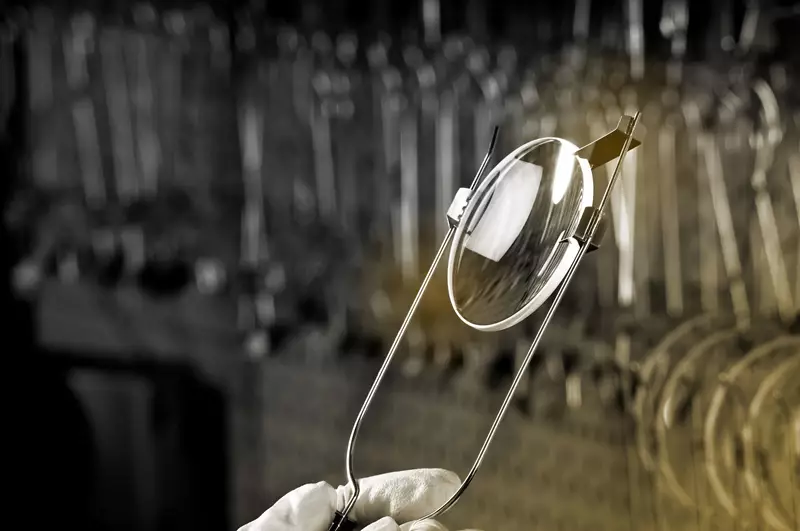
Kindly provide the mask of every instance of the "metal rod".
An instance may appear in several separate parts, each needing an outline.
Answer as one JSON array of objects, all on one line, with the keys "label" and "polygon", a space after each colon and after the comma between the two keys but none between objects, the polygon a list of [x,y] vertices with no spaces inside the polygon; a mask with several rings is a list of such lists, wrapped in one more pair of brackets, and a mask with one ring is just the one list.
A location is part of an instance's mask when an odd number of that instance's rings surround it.
[{"label": "metal rod", "polygon": [[316,184],[316,196],[319,219],[332,222],[338,208],[336,190],[333,150],[331,137],[330,102],[327,95],[322,95],[318,105],[313,105],[309,108],[311,124],[312,141],[314,152],[314,157]]},{"label": "metal rod", "polygon": [[474,178],[470,185],[470,190],[474,191],[478,184],[488,165],[491,160],[497,142],[499,131],[499,127],[495,125],[490,141],[489,148]]},{"label": "metal rod", "polygon": [[428,45],[434,45],[441,40],[441,9],[439,0],[422,0],[422,14],[424,29],[425,40]]},{"label": "metal rod", "polygon": [[437,233],[441,238],[448,231],[448,220],[446,214],[455,192],[455,130],[456,126],[455,119],[455,96],[450,92],[446,92],[441,98],[436,126],[437,159],[436,200],[436,211]]},{"label": "metal rod", "polygon": [[723,169],[721,155],[716,141],[710,133],[703,133],[700,140],[705,148],[708,184],[722,251],[722,257],[729,283],[729,289],[735,314],[740,327],[746,327],[749,323],[751,315],[751,308],[743,277],[741,260],[735,237],[735,232],[727,188],[722,173]]},{"label": "metal rod", "polygon": [[[349,484],[353,486],[353,494],[350,500],[342,512],[345,519],[356,503],[360,490],[353,468],[353,459],[355,443],[367,412],[379,387],[382,382],[420,302],[435,272],[438,265],[445,253],[456,229],[451,228],[446,234],[412,303],[384,360],[363,403],[352,429],[347,447],[346,472]],[[333,531],[338,530],[341,525],[337,525]]]},{"label": "metal rod", "polygon": [[755,203],[758,223],[766,256],[767,270],[781,319],[788,323],[794,316],[795,308],[786,265],[780,243],[778,226],[771,198],[767,189],[767,175],[773,164],[780,123],[778,112],[778,104],[773,91],[765,81],[759,80],[754,85],[754,89],[762,103],[762,112],[766,122],[764,131],[758,131],[761,143],[756,150],[756,161],[751,183],[755,193]]},{"label": "metal rod", "polygon": [[[800,142],[796,146],[797,150],[790,157],[788,162],[789,168],[789,177],[793,200],[795,209],[795,213],[797,217],[797,227],[800,231]],[[794,291],[796,303],[800,304],[800,243],[798,243],[795,252],[795,286]]]},{"label": "metal rod", "polygon": [[[429,283],[434,275],[438,264],[446,251],[458,225],[454,223],[446,233],[428,271],[390,348],[363,403],[352,429],[348,442],[346,456],[346,471],[349,483],[353,488],[353,495],[335,525],[328,531],[338,531],[357,501],[360,489],[353,470],[353,459],[355,442],[366,414],[400,344]],[[492,157],[496,144],[499,129],[495,126],[489,147],[477,174],[473,180],[471,188],[473,191]]]},{"label": "metal rod", "polygon": [[106,188],[103,172],[94,106],[90,96],[84,93],[88,87],[89,82],[87,66],[88,41],[92,38],[92,29],[86,22],[82,24],[77,20],[73,20],[71,31],[64,38],[64,51],[70,89],[81,93],[72,106],[72,114],[76,137],[77,151],[85,201],[88,207],[94,212],[106,205]]},{"label": "metal rod", "polygon": [[418,175],[418,122],[415,108],[411,107],[402,121],[400,136],[401,193],[399,209],[400,235],[399,233],[401,269],[404,281],[410,282],[418,275],[419,251],[419,233],[418,216],[419,212]]},{"label": "metal rod", "polygon": [[711,195],[708,186],[701,182],[700,175],[707,153],[707,147],[704,143],[704,134],[699,107],[694,102],[684,106],[684,112],[687,128],[691,136],[697,139],[697,144],[695,154],[698,175],[696,193],[697,200],[696,204],[698,220],[697,228],[698,250],[698,269],[700,293],[700,308],[706,313],[716,313],[719,309],[718,273],[719,269],[719,249],[717,237],[716,219],[712,210],[707,207],[711,202]]},{"label": "metal rod", "polygon": [[125,205],[138,196],[139,189],[138,166],[135,154],[133,131],[130,118],[129,95],[121,47],[123,36],[122,31],[115,29],[106,29],[100,37],[100,50],[103,74],[108,101],[112,135],[112,146],[116,187],[118,196],[117,200]]},{"label": "metal rod", "polygon": [[591,0],[576,0],[573,21],[573,38],[578,43],[581,54],[585,54],[589,38],[590,30]]},{"label": "metal rod", "polygon": [[159,170],[161,159],[161,149],[153,118],[154,96],[152,75],[153,51],[153,37],[148,33],[139,32],[129,36],[129,58],[134,70],[134,85],[133,96],[136,119],[136,125],[138,156],[141,172],[141,184],[142,192],[148,196],[153,196],[157,193]]},{"label": "metal rod", "polygon": [[640,81],[644,77],[645,63],[645,51],[643,13],[643,4],[642,0],[626,0],[628,29],[627,34],[627,45],[630,61],[630,70],[632,78],[636,81]]},{"label": "metal rod", "polygon": [[683,314],[684,309],[683,286],[683,278],[681,266],[682,251],[680,237],[679,203],[678,198],[677,173],[675,168],[676,150],[676,132],[674,126],[668,125],[659,132],[659,146],[660,162],[662,166],[662,174],[659,179],[661,199],[664,203],[660,209],[662,229],[665,277],[666,308],[669,315],[674,317]]}]

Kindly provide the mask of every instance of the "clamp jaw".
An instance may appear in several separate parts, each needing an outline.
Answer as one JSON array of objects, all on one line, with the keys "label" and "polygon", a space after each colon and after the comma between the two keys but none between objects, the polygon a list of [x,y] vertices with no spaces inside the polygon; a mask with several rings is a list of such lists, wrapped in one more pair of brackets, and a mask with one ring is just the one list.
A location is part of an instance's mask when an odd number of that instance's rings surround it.
[{"label": "clamp jaw", "polygon": [[[575,155],[586,160],[592,170],[602,166],[621,156],[628,137],[628,130],[635,119],[624,114],[620,119],[616,128],[612,131],[578,150]],[[607,228],[605,214],[598,209],[599,202],[596,197],[591,207],[586,208],[582,214],[575,232],[572,236],[582,244],[588,246],[587,252],[595,251],[600,247]],[[641,140],[636,138],[637,131],[631,132],[629,151],[641,146]],[[597,227],[593,235],[588,235],[588,230],[593,224],[597,220]],[[604,195],[611,192],[607,188]]]}]

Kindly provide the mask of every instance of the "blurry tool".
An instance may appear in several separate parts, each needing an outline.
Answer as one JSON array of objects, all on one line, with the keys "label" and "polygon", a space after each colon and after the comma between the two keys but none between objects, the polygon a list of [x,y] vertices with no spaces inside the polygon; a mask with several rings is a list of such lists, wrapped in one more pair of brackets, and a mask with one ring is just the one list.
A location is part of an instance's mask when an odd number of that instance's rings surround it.
[{"label": "blurry tool", "polygon": [[[182,20],[177,13],[172,22],[178,31],[178,39],[187,49],[181,60],[181,96],[178,126],[181,140],[174,171],[159,193],[162,199],[159,203],[159,223],[148,247],[148,258],[142,279],[151,284],[150,292],[163,295],[176,295],[193,286],[211,288],[206,282],[215,274],[213,262],[209,260],[209,242],[214,242],[221,253],[226,238],[217,236],[218,225],[213,220],[217,215],[215,202],[211,195],[214,179],[223,177],[224,168],[216,164],[221,150],[220,132],[225,126],[214,121],[221,109],[221,101],[215,100],[214,87],[215,79],[219,72],[214,68],[223,68],[213,35],[214,23],[213,13],[208,6],[200,5],[182,14]],[[198,286],[198,282],[202,277],[204,283]]]},{"label": "blurry tool", "polygon": [[466,58],[466,70],[469,82],[465,96],[471,104],[469,110],[473,113],[472,120],[472,140],[468,148],[472,155],[474,167],[479,167],[481,163],[481,147],[487,140],[487,128],[492,122],[492,111],[496,109],[500,95],[500,89],[495,80],[488,73],[489,65],[491,58],[488,49],[483,46],[479,45],[469,51]]},{"label": "blurry tool", "polygon": [[659,26],[662,36],[670,41],[670,58],[667,64],[667,82],[669,86],[673,87],[683,82],[684,60],[687,48],[687,36],[689,20],[689,9],[687,0],[664,0]]},{"label": "blurry tool", "polygon": [[[794,147],[794,152],[788,156],[788,170],[794,205],[798,218],[798,227],[800,227],[800,140],[798,140],[797,145],[788,147],[791,151]],[[795,285],[794,292],[796,301],[800,302],[800,241],[795,238],[795,243],[796,247],[795,252],[795,264],[796,268],[795,275]],[[800,130],[800,115],[794,119],[798,122],[797,126]]]},{"label": "blurry tool", "polygon": [[[448,229],[447,211],[452,198],[456,194],[458,176],[456,172],[457,144],[457,118],[456,99],[452,88],[444,83],[442,79],[437,79],[439,87],[435,122],[436,170],[434,201],[434,220],[436,224],[435,239],[439,240],[444,237]],[[451,369],[458,363],[454,358],[454,351],[456,335],[455,331],[447,325],[452,323],[452,320],[443,319],[438,328],[434,343],[434,363],[438,368],[446,370],[446,374],[452,373]],[[433,304],[433,310],[438,311],[438,304]]]},{"label": "blurry tool", "polygon": [[[126,272],[127,260],[126,256],[136,252],[143,254],[144,238],[141,226],[130,215],[141,197],[141,183],[139,161],[137,156],[131,108],[131,94],[125,67],[126,63],[124,51],[127,38],[127,30],[119,27],[107,27],[102,30],[99,36],[99,48],[109,119],[114,181],[114,194],[106,222],[114,233],[116,244],[114,257],[105,264],[99,264],[98,277],[112,285],[120,281]],[[133,257],[134,261],[142,265],[143,257]],[[143,289],[149,290],[152,286],[142,282]]]},{"label": "blurry tool", "polygon": [[146,226],[148,215],[153,212],[152,205],[158,200],[159,180],[162,169],[162,151],[155,120],[156,114],[155,100],[156,94],[154,78],[157,73],[158,43],[155,32],[158,19],[152,5],[140,4],[134,8],[133,16],[135,25],[134,30],[126,34],[124,59],[130,73],[131,85],[131,114],[134,126],[135,152],[139,170],[138,188],[139,192],[138,200],[129,207],[127,214],[130,223],[135,224],[138,229],[126,231],[123,236],[123,245],[126,251],[126,271],[139,271],[146,266],[147,234]]},{"label": "blurry tool", "polygon": [[[770,181],[774,179],[777,150],[783,135],[778,99],[773,89],[757,71],[760,62],[757,54],[771,49],[772,22],[762,9],[762,2],[748,2],[737,43],[738,51],[748,59],[738,74],[733,71],[730,90],[723,96],[721,118],[727,130],[723,146],[731,148],[725,160],[732,160],[743,152],[753,156],[746,158],[746,166],[752,167],[749,184],[755,199],[755,218],[751,226],[750,255],[753,266],[756,311],[767,314],[774,312],[770,306],[775,308],[781,320],[787,322],[793,318],[796,311],[794,304],[771,192],[775,187]],[[756,258],[761,254],[753,251],[760,247],[766,252],[763,259]],[[766,267],[761,266],[765,257]],[[739,146],[750,147],[743,150]],[[740,121],[737,125],[736,114]]]},{"label": "blurry tool", "polygon": [[[331,261],[330,256],[346,251],[343,245],[345,211],[342,204],[342,191],[338,179],[341,167],[335,153],[341,139],[335,138],[340,113],[344,111],[337,95],[341,89],[330,37],[322,32],[315,32],[312,39],[316,66],[311,81],[313,89],[312,104],[308,111],[309,122],[314,161],[315,202],[317,206],[317,221],[314,232],[309,235],[322,252],[319,270],[313,273],[317,289],[303,294],[301,304],[301,318],[312,323],[320,337],[320,342],[316,342],[312,349],[328,351],[339,342],[344,326],[343,300],[334,292],[347,280],[342,276],[349,268],[341,260]],[[352,174],[347,178],[356,178]]]},{"label": "blurry tool", "polygon": [[195,288],[206,294],[218,293],[223,289],[226,276],[225,263],[232,267],[239,248],[229,237],[230,231],[238,231],[238,223],[230,223],[222,214],[233,205],[240,206],[238,193],[222,194],[233,184],[232,189],[240,193],[238,177],[227,162],[236,152],[235,143],[228,140],[227,133],[233,134],[236,129],[235,105],[231,97],[231,66],[228,29],[208,6],[200,6],[191,12],[191,47],[197,49],[189,64],[191,91],[189,118],[196,128],[192,134],[192,163],[189,176],[180,175],[180,187],[190,198],[186,205],[186,211],[179,214],[186,226],[183,245],[185,266],[191,269],[191,277]]},{"label": "blurry tool", "polygon": [[376,215],[376,194],[382,184],[375,181],[374,169],[368,168],[366,163],[375,158],[373,128],[376,124],[373,114],[372,98],[374,88],[369,77],[364,75],[358,68],[361,48],[356,34],[342,33],[336,40],[336,68],[333,74],[335,133],[332,137],[337,167],[336,183],[341,205],[339,220],[348,260],[341,261],[342,271],[337,275],[336,294],[331,296],[340,301],[337,316],[341,323],[342,330],[338,332],[341,337],[340,352],[357,352],[371,356],[380,339],[364,325],[371,320],[370,293],[360,297],[353,297],[353,292],[365,284],[364,278],[373,266],[373,229],[370,225],[370,218]]},{"label": "blurry tool", "polygon": [[[797,511],[800,494],[800,476],[798,466],[800,455],[800,435],[797,424],[800,401],[800,356],[795,355],[784,361],[767,376],[761,380],[748,408],[747,420],[740,432],[744,449],[745,479],[751,495],[762,511],[764,522],[776,529],[788,530],[800,525],[800,516]],[[782,337],[775,342],[787,342]]]},{"label": "blurry tool", "polygon": [[[402,81],[399,70],[389,61],[390,44],[387,38],[379,39],[368,49],[368,58],[372,81],[373,125],[376,159],[374,165],[375,210],[372,214],[373,218],[373,237],[380,246],[392,241],[391,220],[393,186],[390,180],[396,176],[395,171],[399,158],[399,121],[401,106],[401,92]],[[379,252],[394,251],[394,246],[389,244],[388,249],[380,248]]]},{"label": "blurry tool", "polygon": [[[185,160],[187,148],[197,159],[194,142],[181,141],[182,136],[197,132],[187,128],[186,116],[193,122],[197,120],[189,87],[197,91],[197,80],[190,77],[191,51],[191,20],[187,12],[169,11],[164,14],[165,39],[164,52],[159,61],[159,135],[145,140],[149,147],[139,148],[140,155],[151,159],[141,163],[137,214],[146,218],[145,231],[145,262],[138,275],[138,281],[143,290],[153,296],[175,296],[182,292],[195,278],[195,264],[190,260],[191,226],[198,222],[193,208],[198,198],[196,189],[191,193],[186,186],[189,182]],[[140,18],[145,27],[149,25],[147,7],[142,7]],[[141,138],[149,137],[146,123],[143,129],[138,129]],[[143,91],[152,80],[139,78]],[[133,107],[146,116],[146,105]],[[192,173],[191,180],[201,180],[203,176]],[[164,180],[159,174],[157,167],[163,168]],[[145,95],[138,103],[146,103]],[[146,59],[140,57],[142,68]]]},{"label": "blurry tool", "polygon": [[645,72],[645,58],[644,11],[643,0],[626,0],[626,19],[627,23],[626,46],[630,60],[630,75],[634,80],[639,81],[643,79]]},{"label": "blurry tool", "polygon": [[397,196],[399,153],[399,128],[401,112],[402,80],[399,71],[390,61],[391,41],[383,34],[377,40],[364,47],[368,71],[359,72],[357,60],[358,43],[354,36],[345,35],[338,40],[338,56],[343,75],[337,89],[344,135],[337,140],[342,185],[340,191],[349,213],[343,216],[343,222],[347,217],[345,237],[352,248],[348,286],[357,287],[359,295],[349,309],[348,340],[356,350],[365,351],[372,355],[375,344],[380,342],[391,311],[387,290],[392,289],[386,271],[394,271],[396,248],[393,229],[394,207]]},{"label": "blurry tool", "polygon": [[[679,175],[678,166],[679,127],[682,121],[679,110],[675,112],[668,111],[663,125],[658,132],[658,158],[661,171],[658,180],[661,203],[659,211],[662,236],[662,249],[664,273],[664,297],[665,309],[669,317],[674,319],[683,316],[686,306],[683,287],[685,282],[682,267],[681,223],[678,184]],[[666,97],[678,97],[674,92],[669,92]]]},{"label": "blurry tool", "polygon": [[[763,80],[756,79],[753,84],[758,118],[754,124],[735,124],[732,114],[737,111],[737,93],[730,91],[722,99],[721,119],[726,128],[723,145],[728,149],[726,160],[737,161],[734,151],[740,148],[731,132],[750,133],[754,158],[749,183],[755,192],[757,238],[751,238],[751,256],[757,247],[759,235],[766,257],[766,265],[759,261],[754,264],[753,276],[756,300],[763,303],[753,308],[740,301],[740,307],[761,314],[757,321],[737,313],[739,326],[713,334],[704,341],[705,345],[691,350],[682,363],[681,369],[691,371],[683,377],[695,381],[700,390],[688,407],[698,408],[705,414],[704,429],[704,445],[705,479],[711,487],[714,502],[737,521],[748,520],[760,525],[762,518],[759,499],[746,499],[741,479],[743,474],[742,443],[739,434],[725,436],[718,433],[719,427],[727,420],[740,431],[754,388],[762,376],[787,357],[797,357],[799,352],[797,340],[787,336],[759,346],[759,342],[779,336],[784,331],[781,327],[761,321],[772,316],[769,306],[764,306],[763,301],[775,300],[780,323],[787,325],[794,319],[795,312],[772,202],[767,185],[767,175],[772,174],[776,145],[781,140],[777,102],[771,89]],[[703,373],[718,363],[731,366],[715,386],[702,385]],[[733,224],[724,213],[727,193],[720,179],[711,179],[712,192],[718,205],[722,205],[724,226]],[[728,241],[728,249],[722,248],[727,263],[736,266],[733,235],[720,234],[723,244]],[[727,466],[721,464],[717,456],[731,451],[732,446],[737,459],[722,459]],[[664,410],[665,422],[669,423],[672,409],[667,405]],[[727,175],[737,177],[732,166]],[[716,389],[709,401],[708,394],[710,389]],[[738,362],[735,357],[748,351]],[[759,364],[768,367],[759,371]],[[739,101],[748,101],[739,95]],[[762,283],[758,281],[766,277],[767,281]]]},{"label": "blurry tool", "polygon": [[155,32],[157,20],[157,15],[152,6],[141,4],[134,9],[134,19],[136,23],[136,30],[129,35],[126,58],[134,74],[132,96],[136,128],[136,142],[141,175],[142,195],[151,202],[158,189],[158,179],[161,161],[161,149],[155,126],[155,95],[153,75],[156,71],[154,61],[158,51]]},{"label": "blurry tool", "polygon": [[[182,126],[182,113],[185,89],[187,84],[184,74],[185,62],[189,47],[189,40],[187,34],[187,20],[181,11],[168,11],[162,15],[163,34],[163,46],[160,51],[158,78],[158,106],[159,142],[161,146],[161,166],[164,170],[164,174],[174,182],[181,173],[181,158],[183,151],[179,140],[184,132]],[[164,200],[164,182],[159,189],[160,200]]]},{"label": "blurry tool", "polygon": [[[91,15],[83,14],[73,18],[64,36],[64,53],[68,84],[73,94],[72,114],[79,163],[78,167],[82,184],[84,209],[87,215],[85,241],[80,242],[80,247],[73,249],[72,257],[77,274],[106,286],[115,286],[125,273],[125,256],[114,219],[109,219],[109,199],[103,170],[95,110],[91,91],[87,59],[94,46],[95,22]],[[115,95],[108,95],[109,107],[113,108]],[[106,85],[107,91],[116,88]],[[111,111],[112,121],[115,114]]]},{"label": "blurry tool", "polygon": [[242,214],[242,225],[241,260],[240,265],[243,283],[239,298],[239,325],[245,335],[245,347],[249,355],[256,359],[268,354],[270,350],[269,326],[273,324],[275,315],[274,297],[266,283],[269,278],[265,269],[269,259],[264,213],[264,197],[262,167],[262,139],[264,123],[263,111],[250,92],[243,94],[239,110],[239,137],[241,145],[242,165],[245,201]]},{"label": "blurry tool", "polygon": [[360,137],[362,115],[360,106],[355,105],[361,86],[359,72],[354,68],[359,46],[358,38],[353,34],[348,33],[338,36],[335,45],[336,66],[332,76],[333,105],[338,127],[334,142],[338,172],[337,185],[337,192],[340,198],[340,223],[344,232],[353,240],[354,250],[360,259],[359,249],[366,235],[361,232],[361,227],[359,223],[364,191],[359,185],[362,178],[360,171],[361,150],[363,143]]},{"label": "blurry tool", "polygon": [[[759,512],[764,501],[760,496],[748,496],[745,483],[746,459],[742,430],[750,408],[762,382],[772,374],[785,368],[786,363],[797,362],[800,358],[800,336],[787,336],[774,339],[756,347],[734,363],[720,376],[717,385],[712,387],[711,399],[705,418],[703,429],[703,437],[705,453],[705,472],[717,501],[729,514],[736,516],[748,506],[742,503],[743,498],[753,504],[753,510]],[[790,506],[785,505],[778,529],[791,530],[796,520],[795,515],[789,516]],[[783,456],[791,463],[792,453],[786,454],[784,445],[772,451]],[[791,490],[793,470],[788,475],[789,483],[782,486]],[[790,419],[784,419],[784,430],[788,430],[791,425]],[[779,493],[782,488],[777,484],[773,486]],[[756,515],[757,523],[763,520]],[[775,521],[774,509],[771,518]],[[784,501],[788,497],[780,496]]]},{"label": "blurry tool", "polygon": [[[312,83],[317,103],[310,108],[312,140],[315,160],[316,194],[319,219],[331,224],[336,224],[335,216],[338,208],[337,203],[338,198],[335,179],[335,162],[333,158],[333,148],[330,124],[330,117],[335,108],[331,73],[326,67],[328,62],[323,62],[322,67],[315,73]],[[314,36],[316,46],[323,49],[319,52],[323,54],[329,45],[329,38],[320,32]]]},{"label": "blurry tool", "polygon": [[412,45],[403,50],[407,81],[400,122],[399,135],[400,177],[400,194],[396,214],[396,241],[399,245],[397,252],[401,269],[401,275],[405,284],[413,283],[417,278],[420,259],[419,252],[420,228],[418,224],[419,216],[419,151],[420,119],[423,87],[419,86],[418,70],[425,60],[420,49]]},{"label": "blurry tool", "polygon": [[[401,118],[400,129],[400,198],[395,210],[395,242],[399,243],[398,256],[404,293],[418,279],[419,255],[419,243],[420,235],[418,221],[419,217],[418,172],[418,137],[419,131],[417,110],[412,99],[406,96],[406,105]],[[408,340],[409,356],[403,366],[403,372],[409,377],[420,373],[423,368],[424,360],[425,339],[422,328],[418,325],[411,328]]]},{"label": "blurry tool", "polygon": [[585,62],[588,50],[591,24],[591,8],[592,4],[591,0],[576,0],[572,23],[572,34],[575,42],[574,53],[576,56],[576,63],[583,65]]},{"label": "blurry tool", "polygon": [[[459,190],[448,214],[452,223],[430,267],[364,402],[352,430],[346,456],[346,471],[353,494],[344,510],[337,514],[329,529],[341,529],[359,494],[359,485],[353,471],[354,444],[367,411],[441,258],[452,240],[448,269],[448,288],[454,310],[463,322],[480,331],[500,331],[517,324],[536,310],[555,292],[555,297],[496,417],[473,466],[459,490],[441,507],[425,518],[434,518],[453,506],[469,485],[481,464],[539,342],[581,259],[590,248],[599,245],[598,229],[611,187],[616,183],[626,151],[639,145],[632,135],[639,118],[638,112],[635,118],[623,117],[617,129],[580,150],[566,140],[549,138],[532,141],[515,150],[481,180],[497,137],[496,131],[489,151],[471,186]],[[592,168],[604,165],[619,156],[621,160],[617,171],[598,201],[594,202]],[[573,157],[571,165],[557,164],[565,150]],[[561,205],[555,212],[548,208],[551,204]],[[545,231],[546,237],[540,241],[540,231]]]},{"label": "blurry tool", "polygon": [[[745,286],[727,188],[722,176],[723,165],[719,146],[709,132],[701,136],[707,168],[708,183],[712,198],[723,255],[723,260],[729,280],[736,324],[732,327],[724,327],[703,338],[690,349],[675,367],[666,383],[659,408],[661,412],[657,427],[661,474],[670,490],[681,502],[689,506],[700,504],[699,509],[704,520],[711,517],[708,511],[710,502],[719,503],[732,518],[756,522],[760,520],[755,506],[751,503],[743,505],[738,501],[732,503],[715,485],[715,479],[706,475],[700,481],[690,471],[702,470],[702,461],[707,462],[714,449],[708,444],[704,447],[702,456],[697,455],[698,450],[692,442],[692,434],[701,429],[704,417],[707,426],[709,410],[713,413],[715,404],[707,393],[715,387],[710,380],[750,349],[782,333],[782,327],[753,314]],[[733,401],[734,413],[740,416],[747,407],[739,393]],[[753,172],[756,176],[765,169],[756,166]],[[677,465],[688,460],[691,467]],[[727,175],[736,176],[735,171],[729,171]],[[776,300],[781,296],[775,293]]]},{"label": "blurry tool", "polygon": [[[723,173],[724,169],[719,144],[719,140],[714,137],[713,132],[702,132],[698,137],[705,167],[705,176],[710,194],[711,210],[714,214],[721,250],[721,258],[725,271],[734,315],[742,327],[748,326],[751,313],[751,307],[743,277],[743,271],[733,219],[733,215],[729,200],[729,196]],[[715,266],[709,264],[709,271]]]},{"label": "blurry tool", "polygon": [[56,203],[60,186],[58,173],[59,159],[58,143],[52,128],[54,121],[53,105],[54,99],[54,65],[55,53],[53,39],[55,21],[52,12],[46,8],[36,7],[20,29],[25,44],[27,80],[26,86],[31,87],[28,97],[31,137],[30,169],[33,187],[26,202],[33,204],[22,207],[33,215],[47,213],[35,225],[35,231],[20,227],[30,240],[27,256],[14,268],[14,283],[17,290],[27,294],[35,293],[47,276],[56,272],[59,258],[57,248],[62,237],[57,223],[52,223],[54,216],[52,205]]},{"label": "blurry tool", "polygon": [[[689,348],[689,353],[677,352],[681,356],[665,383],[658,408],[659,414],[655,419],[660,472],[671,492],[677,496],[681,502],[692,508],[702,501],[702,491],[692,494],[694,487],[688,472],[679,480],[676,476],[675,459],[687,460],[693,465],[680,470],[691,470],[699,464],[694,447],[684,447],[680,456],[670,459],[669,439],[679,441],[684,445],[689,444],[686,433],[677,436],[675,425],[685,426],[684,430],[691,432],[697,425],[699,412],[692,401],[700,389],[700,383],[687,375],[685,367],[691,365],[703,352],[696,341],[706,342],[708,332],[719,333],[712,330],[687,325],[682,327],[692,340],[685,348]],[[738,252],[738,246],[732,226],[731,213],[715,140],[710,132],[698,132],[699,140],[706,171],[705,175],[716,220],[716,225],[728,278],[736,322],[740,330],[745,331],[749,328],[750,310],[747,294],[744,289]],[[715,313],[707,298],[704,307]],[[668,407],[671,413],[666,413],[663,407]],[[712,289],[713,297],[717,294]],[[713,256],[709,253],[706,258]]]},{"label": "blurry tool", "polygon": [[296,76],[296,72],[306,59],[305,39],[292,27],[282,27],[277,30],[275,56],[271,62],[269,74],[269,108],[274,110],[271,123],[278,139],[276,146],[284,156],[280,162],[287,163],[290,178],[286,184],[291,186],[290,195],[292,199],[292,225],[307,228],[316,218],[316,205],[314,191],[313,159],[309,160],[300,154],[307,152],[310,136],[309,109],[300,105],[297,101],[299,95],[306,94],[311,90],[310,79]]},{"label": "blurry tool", "polygon": [[[662,236],[664,272],[664,300],[666,313],[672,322],[686,318],[686,308],[685,285],[691,276],[684,271],[685,252],[687,240],[681,237],[681,218],[686,217],[681,208],[678,193],[679,165],[697,170],[697,165],[685,160],[689,144],[682,138],[691,136],[682,119],[681,109],[677,107],[679,94],[678,77],[671,77],[664,95],[665,114],[663,124],[657,132],[658,164],[660,170],[656,176],[660,198],[660,224]],[[639,383],[633,397],[633,410],[637,423],[636,448],[642,463],[647,471],[654,472],[656,464],[654,454],[657,450],[653,442],[653,422],[654,408],[658,401],[666,372],[670,369],[671,358],[677,352],[683,352],[680,341],[687,333],[716,322],[715,318],[707,312],[702,316],[674,327],[647,353],[643,360],[638,360],[635,377]],[[716,240],[700,242],[712,249],[716,247]],[[679,72],[680,62],[669,69],[673,74]]]},{"label": "blurry tool", "polygon": [[370,45],[367,54],[371,81],[372,123],[370,128],[373,132],[372,147],[374,153],[372,182],[370,188],[374,190],[370,223],[369,253],[371,260],[363,274],[366,286],[363,296],[369,309],[367,315],[369,328],[382,336],[392,312],[392,303],[388,292],[391,288],[382,270],[388,263],[390,269],[396,270],[397,259],[394,226],[396,193],[399,170],[400,123],[402,109],[402,80],[399,70],[389,61],[390,42],[385,36]]},{"label": "blurry tool", "polygon": [[780,240],[780,233],[767,180],[774,162],[777,148],[782,139],[778,103],[774,93],[765,80],[759,79],[752,85],[758,99],[760,116],[763,124],[755,126],[752,139],[755,156],[755,166],[751,180],[751,185],[755,194],[756,211],[761,240],[766,257],[770,286],[775,295],[778,317],[785,323],[790,323],[797,314],[798,310],[793,299],[784,253]]},{"label": "blurry tool", "polygon": [[422,0],[422,15],[425,41],[428,46],[433,46],[439,43],[441,39],[441,9],[440,0]]},{"label": "blurry tool", "polygon": [[[696,167],[697,226],[689,229],[700,229],[696,235],[699,254],[697,262],[698,271],[687,270],[685,274],[687,281],[697,278],[700,283],[700,316],[685,315],[688,319],[675,326],[649,351],[638,372],[641,383],[635,397],[634,407],[637,423],[636,445],[640,459],[647,470],[655,471],[664,452],[661,439],[656,435],[663,429],[660,415],[665,385],[672,376],[674,367],[696,343],[721,327],[727,326],[728,320],[720,314],[718,294],[719,286],[717,271],[720,263],[718,234],[731,235],[717,232],[714,218],[706,215],[713,212],[709,207],[711,200],[708,183],[702,176],[708,168],[704,163],[707,153],[702,142],[710,136],[700,129],[700,114],[695,102],[689,99],[683,106],[687,136],[701,141],[696,151],[689,146],[689,168]],[[663,226],[665,251],[665,281],[667,310],[671,313],[679,308],[680,293],[686,289],[676,284],[675,273],[680,270],[669,253],[674,251],[674,236],[669,234],[676,229],[669,216],[678,216],[678,210],[668,208],[671,197],[669,182],[675,175],[669,175],[675,146],[674,125],[681,122],[677,120],[666,123],[660,134],[659,143],[664,191],[662,199]],[[687,249],[687,245],[681,245],[680,249]],[[691,163],[692,159],[698,160],[696,164]],[[657,486],[662,483],[657,477]],[[691,237],[682,241],[692,241]]]}]

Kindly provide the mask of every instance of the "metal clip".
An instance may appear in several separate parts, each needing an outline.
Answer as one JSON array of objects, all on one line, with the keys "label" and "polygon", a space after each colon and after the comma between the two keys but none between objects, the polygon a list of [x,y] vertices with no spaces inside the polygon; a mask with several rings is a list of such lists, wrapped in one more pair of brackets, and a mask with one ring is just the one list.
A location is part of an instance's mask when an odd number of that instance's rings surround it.
[{"label": "metal clip", "polygon": [[[576,156],[586,159],[589,163],[592,169],[602,166],[619,157],[625,144],[627,136],[626,132],[634,118],[625,115],[621,117],[616,129],[587,145],[581,148],[576,152]],[[641,141],[636,138],[637,131],[634,131],[631,136],[630,151],[641,145]]]},{"label": "metal clip", "polygon": [[[593,207],[586,207],[583,212],[573,237],[583,244],[588,245],[587,253],[597,250],[600,246],[604,237],[606,231],[607,225],[604,213]],[[589,241],[588,229],[591,225],[593,221],[592,217],[599,217],[597,228]]]},{"label": "metal clip", "polygon": [[447,218],[450,229],[457,227],[469,202],[472,190],[468,188],[460,188],[457,192],[447,211]]}]

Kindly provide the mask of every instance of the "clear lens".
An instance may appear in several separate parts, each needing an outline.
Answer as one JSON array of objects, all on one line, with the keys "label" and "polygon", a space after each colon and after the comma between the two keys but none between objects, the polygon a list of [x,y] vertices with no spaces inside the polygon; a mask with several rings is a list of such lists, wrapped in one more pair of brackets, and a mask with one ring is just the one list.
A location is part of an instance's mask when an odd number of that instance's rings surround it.
[{"label": "clear lens", "polygon": [[504,329],[515,324],[539,307],[556,288],[577,253],[577,243],[571,239],[584,209],[591,205],[593,192],[590,169],[586,161],[575,156],[577,146],[562,139],[546,138],[533,141],[519,148],[494,168],[477,189],[465,211],[451,251],[448,280],[452,305],[461,319],[471,326],[488,331]]}]

